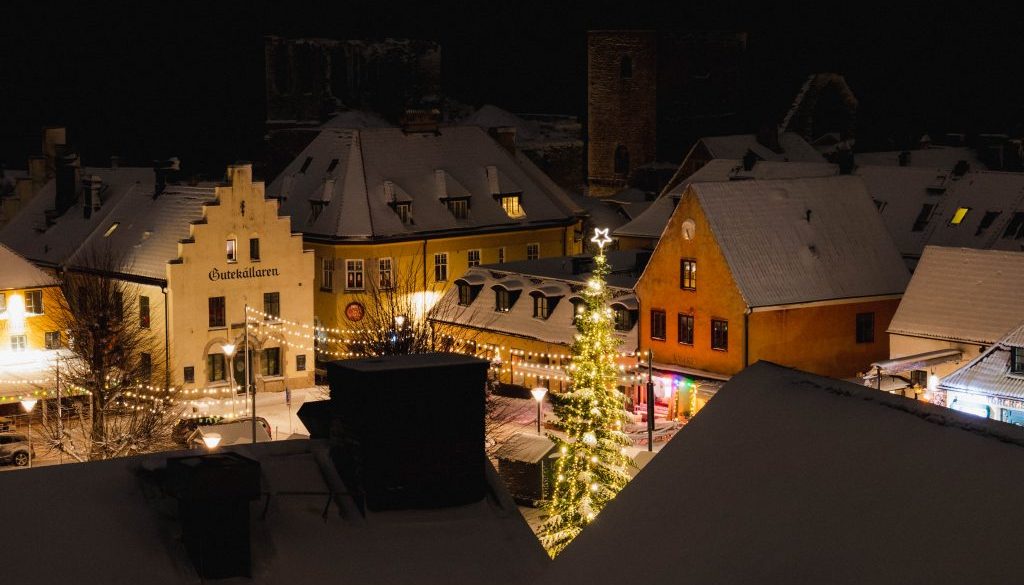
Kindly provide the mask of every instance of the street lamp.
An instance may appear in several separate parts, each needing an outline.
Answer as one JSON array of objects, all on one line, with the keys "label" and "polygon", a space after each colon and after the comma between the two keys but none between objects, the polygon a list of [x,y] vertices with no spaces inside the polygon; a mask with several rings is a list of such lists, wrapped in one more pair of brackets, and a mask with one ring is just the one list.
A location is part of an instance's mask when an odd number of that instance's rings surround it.
[{"label": "street lamp", "polygon": [[216,448],[219,444],[222,438],[220,434],[216,433],[207,433],[209,434],[204,434],[202,439],[204,444],[207,449],[212,450]]},{"label": "street lamp", "polygon": [[542,402],[548,390],[543,387],[536,387],[530,391],[534,399],[537,403],[537,433],[541,435]]},{"label": "street lamp", "polygon": [[21,404],[28,417],[28,449],[29,453],[28,466],[30,469],[32,466],[32,456],[33,454],[31,432],[31,413],[38,400],[31,398],[27,398],[22,400],[21,399]]},{"label": "street lamp", "polygon": [[234,414],[234,400],[236,396],[234,388],[233,373],[233,363],[232,358],[236,350],[235,344],[229,343],[222,345],[222,350],[226,358],[226,367],[228,371],[229,386],[230,398],[232,406],[232,414]]}]

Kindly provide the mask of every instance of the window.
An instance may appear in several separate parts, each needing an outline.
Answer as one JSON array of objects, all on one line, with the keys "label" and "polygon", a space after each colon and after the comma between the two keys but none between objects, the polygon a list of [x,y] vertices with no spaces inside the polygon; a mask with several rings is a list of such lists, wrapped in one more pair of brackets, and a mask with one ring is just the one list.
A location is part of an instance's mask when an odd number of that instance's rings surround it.
[{"label": "window", "polygon": [[666,336],[666,314],[664,310],[656,309],[652,309],[650,314],[651,338],[657,340],[665,340]]},{"label": "window", "polygon": [[505,247],[499,247],[498,250],[498,263],[502,265],[505,261],[506,256],[505,255]]},{"label": "window", "polygon": [[688,345],[694,345],[694,315],[679,313],[677,317],[678,330],[677,335],[677,340],[679,344]]},{"label": "window", "polygon": [[527,260],[534,260],[539,258],[539,243],[532,243],[527,245]]},{"label": "window", "polygon": [[306,357],[304,354],[296,355],[296,371],[306,371]]},{"label": "window", "polygon": [[620,62],[620,79],[629,79],[632,77],[633,67],[633,63],[631,57],[628,55],[622,55]]},{"label": "window", "polygon": [[447,281],[448,271],[448,253],[439,253],[434,255],[434,261],[435,281],[440,282]]},{"label": "window", "polygon": [[512,305],[510,292],[506,289],[502,288],[497,288],[495,291],[495,310],[498,312],[506,312],[510,311]]},{"label": "window", "polygon": [[308,169],[312,162],[313,158],[311,157],[307,157],[304,161],[299,171],[299,173],[305,173]]},{"label": "window", "polygon": [[25,292],[25,311],[29,314],[43,314],[42,291],[40,290],[29,290]]},{"label": "window", "polygon": [[6,311],[6,293],[4,293],[0,292],[0,313],[2,313]]},{"label": "window", "polygon": [[59,331],[51,331],[45,333],[45,348],[48,350],[53,350],[61,348],[61,339]]},{"label": "window", "polygon": [[330,173],[334,171],[338,165],[340,159],[336,158],[332,158],[326,170],[326,173]]},{"label": "window", "polygon": [[207,382],[218,382],[226,380],[225,357],[222,353],[207,354]]},{"label": "window", "polygon": [[924,204],[912,227],[912,231],[917,232],[923,231],[930,220],[934,208],[934,204]]},{"label": "window", "polygon": [[280,320],[280,292],[269,292],[263,294],[263,303],[265,316],[265,320]]},{"label": "window", "polygon": [[190,384],[195,382],[195,370],[194,366],[186,366],[183,370],[183,379],[184,383]]},{"label": "window", "polygon": [[458,284],[458,293],[459,297],[458,304],[461,306],[469,306],[473,301],[472,287],[468,284]]},{"label": "window", "polygon": [[867,313],[858,313],[856,316],[856,343],[874,343],[874,319],[875,315],[872,311]]},{"label": "window", "polygon": [[226,326],[226,322],[225,297],[222,296],[218,297],[210,297],[208,301],[209,311],[208,320],[210,328],[218,328]]},{"label": "window", "polygon": [[553,309],[553,304],[548,297],[541,295],[536,295],[534,298],[533,315],[534,318],[545,319],[549,318],[551,310]]},{"label": "window", "polygon": [[624,307],[619,306],[614,309],[614,326],[617,331],[629,331],[633,328],[634,322],[632,311]]},{"label": "window", "polygon": [[261,374],[266,377],[281,375],[280,358],[280,348],[267,348],[263,349],[261,359]]},{"label": "window", "polygon": [[237,243],[236,239],[227,239],[226,242],[226,257],[228,262],[237,262]]},{"label": "window", "polygon": [[949,223],[952,225],[959,225],[963,221],[970,209],[969,207],[960,207],[954,214]]},{"label": "window", "polygon": [[364,261],[361,259],[348,259],[346,262],[346,290],[363,290],[364,286]]},{"label": "window", "polygon": [[392,259],[389,257],[385,258],[380,258],[378,261],[378,284],[380,289],[385,290],[391,289],[393,286],[393,280]]},{"label": "window", "polygon": [[148,381],[152,376],[152,361],[151,354],[147,353],[140,353],[139,370],[139,377],[143,380]]},{"label": "window", "polygon": [[411,223],[411,203],[395,203],[394,206],[396,213],[399,217],[403,224],[407,224]]},{"label": "window", "polygon": [[712,331],[711,344],[713,350],[728,351],[728,323],[726,320],[712,319],[711,324]]},{"label": "window", "polygon": [[577,299],[570,299],[573,306],[573,310],[572,323],[575,325],[580,317],[583,315],[586,309],[586,306],[584,301]]},{"label": "window", "polygon": [[469,199],[450,199],[445,202],[450,213],[457,219],[468,219]]},{"label": "window", "polygon": [[980,222],[978,227],[975,233],[976,236],[979,235],[990,227],[995,220],[1001,213],[1000,211],[986,211]]},{"label": "window", "polygon": [[261,258],[260,253],[260,240],[257,238],[249,238],[249,257],[250,261],[260,261]]},{"label": "window", "polygon": [[500,200],[503,209],[510,218],[519,218],[525,216],[525,213],[521,205],[521,194],[507,194],[505,195],[501,195]]},{"label": "window", "polygon": [[324,258],[322,261],[321,284],[321,290],[328,291],[333,291],[333,285],[334,259],[328,258]]},{"label": "window", "polygon": [[696,289],[696,260],[688,259],[680,260],[680,289],[695,291]]},{"label": "window", "polygon": [[25,351],[27,347],[27,340],[26,335],[14,335],[10,337],[11,341],[11,347],[12,351]]},{"label": "window", "polygon": [[628,149],[623,145],[618,145],[614,153],[614,173],[618,175],[628,175],[630,166]]},{"label": "window", "polygon": [[468,266],[472,267],[475,266],[479,266],[481,262],[481,253],[479,249],[475,250],[469,250],[467,254],[468,262]]},{"label": "window", "polygon": [[910,373],[910,377],[912,386],[927,387],[927,383],[928,373],[926,370],[912,370]]},{"label": "window", "polygon": [[150,312],[150,304],[148,296],[139,296],[139,323],[141,327],[147,329],[151,327]]},{"label": "window", "polygon": [[1021,239],[1024,235],[1024,212],[1015,212],[1003,234],[1003,239]]},{"label": "window", "polygon": [[1016,374],[1024,374],[1024,348],[1020,347],[1011,347],[1010,372]]}]

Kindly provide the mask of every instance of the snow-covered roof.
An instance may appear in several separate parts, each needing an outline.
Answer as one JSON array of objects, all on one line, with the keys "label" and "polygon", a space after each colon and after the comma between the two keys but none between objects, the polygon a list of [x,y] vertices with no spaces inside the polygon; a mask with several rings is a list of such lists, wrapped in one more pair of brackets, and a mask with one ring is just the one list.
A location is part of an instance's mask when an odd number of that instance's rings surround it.
[{"label": "snow-covered roof", "polygon": [[494,457],[498,459],[504,459],[529,463],[536,463],[551,453],[555,446],[554,442],[544,435],[525,433],[516,433],[503,442],[495,452]]},{"label": "snow-covered roof", "polygon": [[735,375],[554,561],[537,585],[588,585],[594,583],[643,583],[647,585],[809,583],[894,585],[908,583],[947,585],[966,583],[1009,584],[1021,581],[1018,572],[1006,563],[1024,546],[1024,511],[1017,505],[1019,486],[1024,479],[1024,429],[844,382],[760,362]]},{"label": "snow-covered roof", "polygon": [[[534,582],[549,560],[493,470],[487,470],[491,496],[479,503],[446,509],[372,512],[362,516],[349,496],[331,461],[326,442],[298,439],[230,448],[261,463],[261,500],[251,503],[252,578],[223,581],[259,584],[298,583],[306,585],[349,583],[372,585],[478,583],[524,585]],[[164,454],[83,464],[52,466],[6,476],[0,484],[0,493],[6,502],[19,502],[7,510],[7,520],[20,529],[3,531],[0,541],[12,558],[38,559],[40,542],[60,553],[59,562],[14,562],[5,569],[6,578],[20,583],[70,583],[87,575],[90,582],[114,584],[183,584],[200,582],[182,543],[174,500],[164,495],[149,471],[164,467],[166,459],[183,453]]]},{"label": "snow-covered roof", "polygon": [[6,290],[53,286],[57,284],[55,279],[3,244],[0,244],[0,281],[0,291]]},{"label": "snow-covered roof", "polygon": [[974,150],[967,147],[939,146],[931,146],[926,148],[902,151],[856,152],[855,157],[857,165],[884,166],[900,166],[900,158],[903,153],[909,153],[908,164],[912,167],[941,168],[949,171],[960,161],[967,161],[972,167],[980,169],[985,168],[982,162],[978,159]]},{"label": "snow-covered roof", "polygon": [[888,333],[955,341],[964,341],[988,345],[996,342],[1012,327],[1024,318],[1024,252],[927,246],[888,329]]},{"label": "snow-covered roof", "polygon": [[394,125],[375,113],[358,110],[349,110],[336,113],[319,127],[322,128],[349,129],[384,127],[390,127]]},{"label": "snow-covered roof", "polygon": [[689,193],[697,197],[741,294],[750,307],[756,307],[903,293],[909,278],[908,271],[886,230],[861,180],[850,175],[822,178],[764,181],[738,181],[690,184]]},{"label": "snow-covered roof", "polygon": [[940,383],[940,388],[950,390],[993,397],[1011,398],[1019,400],[1024,399],[1024,374],[1011,373],[1011,350],[1024,351],[1024,322],[1015,327],[1003,338],[980,355],[947,376]]},{"label": "snow-covered roof", "polygon": [[[539,259],[471,267],[457,282],[461,281],[479,288],[475,298],[468,306],[459,306],[459,287],[452,287],[435,307],[431,317],[438,321],[552,343],[567,345],[572,343],[578,331],[573,324],[574,310],[572,299],[591,276],[588,256]],[[607,281],[613,297],[609,305],[620,303],[629,308],[636,302],[632,290],[649,256],[649,251],[610,251],[607,256],[613,272]],[[532,294],[540,294],[556,300],[554,308],[547,319],[534,318]],[[495,310],[495,288],[521,292],[508,312],[499,312]],[[637,328],[635,324],[629,331],[615,331],[623,351],[635,350],[637,342]],[[574,275],[574,264],[578,270]]]},{"label": "snow-covered roof", "polygon": [[[442,126],[437,133],[405,133],[400,128],[323,129],[268,187],[267,195],[281,198],[282,213],[292,217],[292,230],[333,241],[367,241],[396,240],[433,235],[448,235],[566,224],[583,211],[523,155],[507,151],[476,126]],[[469,211],[467,219],[457,219],[437,193],[437,170],[452,178],[460,197],[469,194]],[[521,204],[525,217],[510,218],[495,195],[513,192],[522,193]],[[395,202],[410,202],[410,222],[404,223],[394,207]]]},{"label": "snow-covered roof", "polygon": [[748,151],[752,151],[765,161],[791,161],[820,162],[824,160],[821,154],[797,133],[787,132],[779,134],[779,142],[782,152],[777,153],[758,142],[756,135],[750,134],[702,137],[701,141],[713,158],[732,159],[742,159]]}]

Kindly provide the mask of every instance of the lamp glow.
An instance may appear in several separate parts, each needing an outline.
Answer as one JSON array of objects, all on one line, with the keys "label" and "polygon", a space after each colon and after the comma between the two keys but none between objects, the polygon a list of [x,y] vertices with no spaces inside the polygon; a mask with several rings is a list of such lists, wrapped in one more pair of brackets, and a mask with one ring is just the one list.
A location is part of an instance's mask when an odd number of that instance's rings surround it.
[{"label": "lamp glow", "polygon": [[228,343],[222,345],[222,350],[225,355],[229,358],[233,356],[236,350],[235,344]]},{"label": "lamp glow", "polygon": [[220,434],[216,433],[209,433],[204,435],[202,439],[204,444],[207,449],[212,449],[216,448],[219,444],[222,438]]},{"label": "lamp glow", "polygon": [[401,329],[404,325],[406,320],[405,316],[401,315],[397,315],[394,320],[396,327],[396,328]]},{"label": "lamp glow", "polygon": [[543,387],[538,387],[531,390],[531,394],[536,401],[538,402],[542,402],[548,390]]},{"label": "lamp glow", "polygon": [[27,413],[31,413],[38,401],[37,399],[26,398],[20,401],[23,408]]},{"label": "lamp glow", "polygon": [[18,335],[23,334],[25,330],[26,312],[24,298],[21,294],[16,293],[11,295],[7,301],[7,307],[6,314],[8,321],[8,330],[11,334]]}]

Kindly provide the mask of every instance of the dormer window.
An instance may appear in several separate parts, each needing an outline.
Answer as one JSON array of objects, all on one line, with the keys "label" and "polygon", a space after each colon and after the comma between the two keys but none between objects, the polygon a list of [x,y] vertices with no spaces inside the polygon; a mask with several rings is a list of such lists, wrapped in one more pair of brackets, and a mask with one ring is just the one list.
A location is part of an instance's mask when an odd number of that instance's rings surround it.
[{"label": "dormer window", "polygon": [[1024,374],[1024,348],[1020,347],[1011,347],[1010,368],[1010,373],[1015,374]]},{"label": "dormer window", "polygon": [[469,198],[460,198],[454,199],[450,198],[445,201],[448,211],[452,214],[455,219],[467,219],[469,210]]},{"label": "dormer window", "polygon": [[614,307],[614,328],[619,331],[630,331],[635,324],[636,316],[635,312],[621,306]]},{"label": "dormer window", "polygon": [[483,286],[484,278],[481,274],[471,273],[463,277],[456,279],[455,283],[458,288],[458,304],[461,306],[469,306],[474,302]]},{"label": "dormer window", "polygon": [[307,157],[304,161],[301,167],[299,172],[302,173],[306,173],[306,172],[311,164],[313,159],[312,157]]},{"label": "dormer window", "polygon": [[409,202],[403,202],[401,203],[395,203],[394,208],[396,213],[399,217],[403,224],[409,225],[412,221],[411,210],[412,204]]},{"label": "dormer window", "polygon": [[553,299],[549,299],[548,297],[541,295],[534,296],[533,317],[541,319],[547,319],[550,315],[553,308]]},{"label": "dormer window", "polygon": [[461,306],[469,306],[473,301],[473,294],[472,287],[468,284],[459,284],[458,289],[459,299],[458,304]]},{"label": "dormer window", "polygon": [[495,312],[509,312],[513,303],[510,291],[503,288],[495,288]]},{"label": "dormer window", "polygon": [[521,218],[525,216],[525,213],[521,205],[521,194],[501,194],[500,199],[501,205],[506,214],[511,218]]}]

